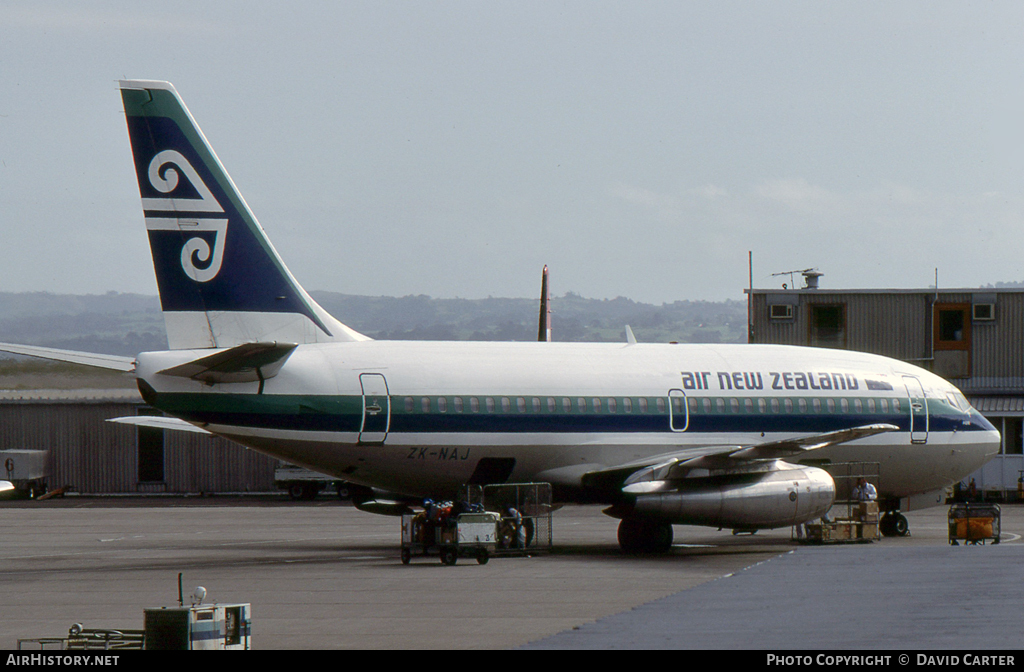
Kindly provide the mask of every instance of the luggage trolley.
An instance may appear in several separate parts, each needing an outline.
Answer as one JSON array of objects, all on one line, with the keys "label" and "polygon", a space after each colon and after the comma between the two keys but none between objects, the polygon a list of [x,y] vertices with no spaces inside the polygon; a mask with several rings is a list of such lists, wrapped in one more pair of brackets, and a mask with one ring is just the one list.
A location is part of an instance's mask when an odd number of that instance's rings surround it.
[{"label": "luggage trolley", "polygon": [[500,516],[487,512],[450,513],[450,507],[441,507],[439,513],[427,510],[412,514],[402,514],[402,525],[401,562],[408,565],[414,556],[427,557],[436,553],[443,564],[451,566],[456,564],[459,557],[475,557],[480,565],[486,564],[496,548]]},{"label": "luggage trolley", "polygon": [[963,540],[970,544],[975,545],[992,539],[994,545],[1000,543],[1001,525],[1001,514],[1000,507],[993,503],[978,503],[968,502],[954,504],[949,508],[948,523],[949,544],[954,545],[959,545],[958,540]]}]

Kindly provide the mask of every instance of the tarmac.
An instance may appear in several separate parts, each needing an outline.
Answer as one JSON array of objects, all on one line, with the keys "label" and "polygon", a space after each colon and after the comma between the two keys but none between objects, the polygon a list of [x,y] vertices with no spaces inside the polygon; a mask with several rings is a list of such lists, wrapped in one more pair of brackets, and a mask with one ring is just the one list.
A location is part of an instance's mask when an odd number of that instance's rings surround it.
[{"label": "tarmac", "polygon": [[185,498],[68,497],[52,501],[0,501],[0,648],[14,649],[20,639],[65,635],[73,622],[89,628],[142,628],[142,608],[177,605],[177,574],[182,571],[186,598],[198,584],[207,588],[207,602],[251,602],[254,649],[681,648],[720,649],[1003,649],[1018,646],[1024,587],[1024,506],[1003,506],[1001,544],[952,547],[947,540],[946,506],[907,513],[912,536],[864,544],[818,547],[797,545],[788,529],[738,536],[708,528],[675,526],[675,547],[664,556],[623,556],[615,542],[616,521],[601,514],[599,507],[567,506],[554,513],[554,548],[550,553],[518,558],[495,558],[483,566],[468,558],[449,568],[434,558],[416,558],[408,567],[399,562],[399,519],[363,513],[335,499],[293,503],[282,497],[219,497]]}]

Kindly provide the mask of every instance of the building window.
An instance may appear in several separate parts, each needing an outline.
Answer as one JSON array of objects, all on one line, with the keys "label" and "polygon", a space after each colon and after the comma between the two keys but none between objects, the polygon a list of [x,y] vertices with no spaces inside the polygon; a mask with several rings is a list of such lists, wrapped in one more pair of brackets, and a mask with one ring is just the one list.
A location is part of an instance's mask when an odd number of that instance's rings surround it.
[{"label": "building window", "polygon": [[818,347],[841,348],[846,348],[845,319],[845,304],[823,305],[810,304],[809,308],[810,314],[809,327],[810,331],[809,338],[809,345]]},{"label": "building window", "polygon": [[1019,455],[1024,453],[1024,440],[1022,440],[1022,418],[1004,417],[1003,438],[1003,450],[1004,454],[1010,454]]},{"label": "building window", "polygon": [[935,335],[934,346],[936,350],[970,350],[970,331],[969,304],[935,304]]}]

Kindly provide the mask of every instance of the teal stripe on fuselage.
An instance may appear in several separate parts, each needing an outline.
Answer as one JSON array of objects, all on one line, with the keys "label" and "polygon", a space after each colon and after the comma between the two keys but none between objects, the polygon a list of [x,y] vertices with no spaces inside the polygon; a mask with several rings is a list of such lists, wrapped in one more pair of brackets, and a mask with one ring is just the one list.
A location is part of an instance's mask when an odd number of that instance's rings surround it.
[{"label": "teal stripe on fuselage", "polygon": [[[512,398],[509,410],[501,410],[500,401],[491,412],[483,405],[474,413],[466,404],[461,412],[454,410],[454,396],[414,398],[414,411],[406,409],[406,396],[391,396],[390,433],[650,433],[672,432],[668,399],[649,397],[648,412],[639,412],[639,397],[617,397],[617,411],[608,411],[607,397],[602,397],[602,411],[588,410],[561,411],[560,401],[556,411],[547,410],[546,404],[536,411],[530,403],[523,411],[518,410],[515,397],[494,396],[493,399]],[[156,396],[155,405],[169,414],[192,421],[222,425],[301,431],[360,432],[362,424],[362,396],[161,393]],[[827,412],[824,403],[820,412],[775,412],[767,405],[759,411],[756,397],[749,411],[741,401],[738,411],[731,408],[728,396],[722,410],[716,410],[716,398],[711,398],[710,413],[703,408],[703,398],[690,397],[697,407],[689,410],[687,433],[814,433],[877,423],[896,424],[903,432],[910,429],[910,412]],[[984,430],[980,425],[963,424],[966,414],[940,400],[929,400],[929,432]],[[677,427],[686,422],[681,408],[677,407],[674,421]],[[632,412],[622,411],[623,399],[631,399]],[[438,399],[445,399],[446,412],[439,411]],[[665,401],[664,410],[657,410],[657,400]],[[427,399],[428,412],[422,410],[422,399]],[[847,398],[851,409],[853,399],[861,399],[863,408],[865,398]],[[906,398],[898,398],[906,409]],[[837,409],[841,398],[835,397]]]}]

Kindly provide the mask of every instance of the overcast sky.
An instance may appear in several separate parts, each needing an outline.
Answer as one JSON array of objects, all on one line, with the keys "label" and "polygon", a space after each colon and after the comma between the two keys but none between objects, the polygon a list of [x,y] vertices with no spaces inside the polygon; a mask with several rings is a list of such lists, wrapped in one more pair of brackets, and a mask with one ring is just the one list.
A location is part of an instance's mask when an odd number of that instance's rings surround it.
[{"label": "overcast sky", "polygon": [[61,2],[4,0],[0,7],[0,291],[156,293],[117,79],[166,79],[175,85],[289,267],[307,289],[374,295],[426,294],[437,297],[536,296],[543,264],[551,266],[553,293],[646,301],[742,299],[747,282],[747,250],[753,250],[755,286],[781,286],[774,272],[817,266],[826,288],[928,287],[938,267],[940,287],[957,287],[1024,279],[1024,2],[1000,2],[513,2]]}]

